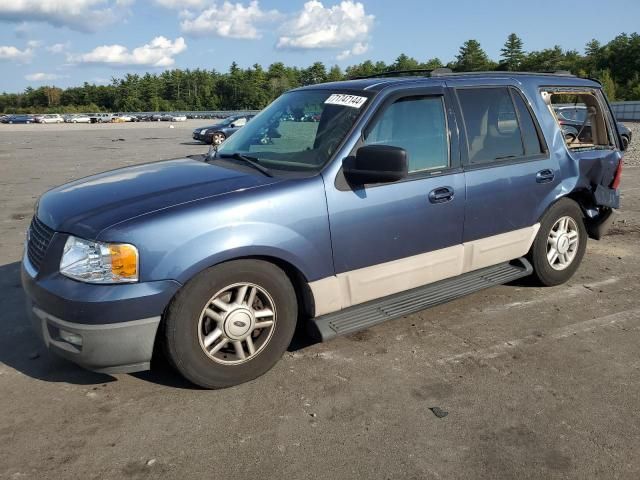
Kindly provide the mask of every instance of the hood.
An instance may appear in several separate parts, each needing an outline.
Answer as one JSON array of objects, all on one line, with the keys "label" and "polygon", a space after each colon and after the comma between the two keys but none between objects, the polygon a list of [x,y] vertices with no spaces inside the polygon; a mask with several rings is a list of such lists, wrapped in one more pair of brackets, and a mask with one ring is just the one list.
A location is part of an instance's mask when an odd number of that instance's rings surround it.
[{"label": "hood", "polygon": [[173,160],[139,165],[115,170],[77,180],[46,192],[39,201],[37,214],[39,219],[54,230],[69,233],[86,238],[95,239],[100,231],[115,224],[143,214],[175,206],[183,203],[229,193],[275,182],[277,179],[262,176],[258,173],[246,173],[214,164],[188,159]]}]

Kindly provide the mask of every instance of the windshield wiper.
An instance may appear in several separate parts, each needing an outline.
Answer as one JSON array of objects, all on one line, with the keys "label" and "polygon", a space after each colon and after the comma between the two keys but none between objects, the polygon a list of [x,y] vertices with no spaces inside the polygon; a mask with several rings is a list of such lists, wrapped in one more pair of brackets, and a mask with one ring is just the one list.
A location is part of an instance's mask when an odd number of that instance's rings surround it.
[{"label": "windshield wiper", "polygon": [[255,157],[248,156],[237,152],[232,154],[218,154],[219,158],[230,158],[244,162],[256,169],[265,175],[269,177],[273,177],[273,175],[269,169],[260,164],[258,159]]}]

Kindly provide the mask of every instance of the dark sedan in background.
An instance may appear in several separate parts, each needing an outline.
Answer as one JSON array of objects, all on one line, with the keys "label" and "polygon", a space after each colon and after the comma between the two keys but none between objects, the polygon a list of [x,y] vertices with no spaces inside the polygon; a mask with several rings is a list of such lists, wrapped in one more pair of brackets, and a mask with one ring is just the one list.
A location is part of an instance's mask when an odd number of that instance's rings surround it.
[{"label": "dark sedan in background", "polygon": [[30,115],[9,115],[1,119],[2,123],[15,124],[26,124],[35,123],[35,118]]},{"label": "dark sedan in background", "polygon": [[236,115],[228,117],[218,124],[204,127],[197,128],[193,131],[192,138],[195,140],[203,142],[207,144],[220,145],[230,136],[245,125],[255,115]]},{"label": "dark sedan in background", "polygon": [[[583,106],[556,106],[554,109],[560,125],[567,141],[572,143],[577,140],[583,142],[591,142],[591,128],[590,123],[587,119],[587,108]],[[617,122],[617,127],[623,142],[623,148],[626,149],[631,142],[632,136],[631,130],[626,127],[623,123]]]}]

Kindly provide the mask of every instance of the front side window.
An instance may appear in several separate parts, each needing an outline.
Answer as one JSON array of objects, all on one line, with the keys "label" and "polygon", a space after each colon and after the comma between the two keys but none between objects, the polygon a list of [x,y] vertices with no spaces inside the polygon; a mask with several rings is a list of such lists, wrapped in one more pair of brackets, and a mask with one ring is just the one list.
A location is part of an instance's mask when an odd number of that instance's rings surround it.
[{"label": "front side window", "polygon": [[319,171],[332,156],[365,108],[369,98],[367,93],[359,92],[354,94],[327,90],[299,90],[286,93],[277,99],[221,145],[218,150],[218,156],[223,158],[235,154],[247,155],[270,169],[290,171]]},{"label": "front side window", "polygon": [[409,164],[409,172],[415,172],[446,168],[449,164],[449,150],[446,119],[442,97],[436,96],[415,96],[402,98],[387,107],[365,134],[364,139],[366,145],[386,145],[399,147],[406,150]]}]

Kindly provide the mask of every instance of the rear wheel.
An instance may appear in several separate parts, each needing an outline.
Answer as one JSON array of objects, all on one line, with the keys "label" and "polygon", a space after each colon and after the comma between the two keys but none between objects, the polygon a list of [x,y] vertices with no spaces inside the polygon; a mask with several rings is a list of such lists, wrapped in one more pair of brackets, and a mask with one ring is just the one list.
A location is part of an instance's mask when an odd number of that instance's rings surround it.
[{"label": "rear wheel", "polygon": [[530,252],[529,257],[534,269],[534,275],[542,285],[551,286],[562,284],[571,278],[579,266],[586,250],[587,234],[581,209],[572,199],[561,199],[551,207],[543,217],[539,230]]},{"label": "rear wheel", "polygon": [[182,375],[195,384],[207,388],[224,388],[249,381],[265,373],[279,360],[291,341],[297,321],[297,302],[294,289],[285,273],[273,264],[257,260],[238,260],[213,267],[201,273],[188,283],[177,295],[168,310],[165,320],[165,345],[170,361]]}]

